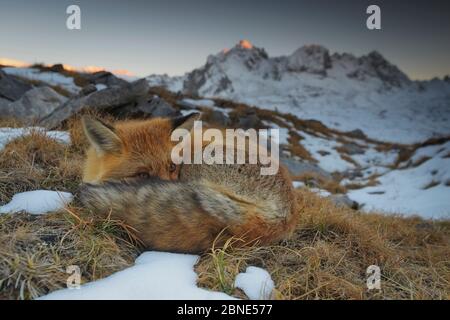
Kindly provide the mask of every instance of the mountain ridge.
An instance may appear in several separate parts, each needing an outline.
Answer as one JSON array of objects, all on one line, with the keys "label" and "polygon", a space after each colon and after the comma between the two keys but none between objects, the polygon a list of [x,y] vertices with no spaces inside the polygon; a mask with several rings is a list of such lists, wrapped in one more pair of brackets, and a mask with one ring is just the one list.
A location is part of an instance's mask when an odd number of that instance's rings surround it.
[{"label": "mountain ridge", "polygon": [[[349,131],[361,128],[369,136],[379,138],[380,126],[387,128],[381,137],[383,140],[410,143],[422,141],[429,137],[450,133],[450,82],[448,78],[425,81],[411,80],[406,74],[376,51],[358,57],[349,53],[332,53],[325,47],[318,45],[305,45],[286,56],[270,57],[263,48],[255,47],[248,41],[243,40],[232,48],[207,57],[206,63],[182,76],[151,75],[146,78],[151,86],[161,86],[171,91],[207,98],[222,98],[271,110],[294,114],[299,117],[318,120],[333,128]],[[411,122],[405,125],[405,121],[417,122],[417,132],[411,134]]]}]

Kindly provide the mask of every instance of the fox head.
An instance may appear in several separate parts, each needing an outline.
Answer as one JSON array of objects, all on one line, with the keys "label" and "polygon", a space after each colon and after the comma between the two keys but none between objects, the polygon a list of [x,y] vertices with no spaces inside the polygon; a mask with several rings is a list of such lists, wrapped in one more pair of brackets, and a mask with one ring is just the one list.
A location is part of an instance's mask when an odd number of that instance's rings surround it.
[{"label": "fox head", "polygon": [[165,118],[156,118],[148,120],[136,120],[119,122],[112,126],[92,117],[82,117],[82,123],[83,129],[90,144],[90,147],[87,152],[83,175],[83,182],[96,183],[109,180],[128,178],[148,178],[154,176],[166,180],[177,180],[180,168],[171,161],[171,151],[176,143],[170,140],[172,131],[178,128],[186,129],[190,131],[193,127],[194,121],[200,118],[199,112],[171,119]]}]

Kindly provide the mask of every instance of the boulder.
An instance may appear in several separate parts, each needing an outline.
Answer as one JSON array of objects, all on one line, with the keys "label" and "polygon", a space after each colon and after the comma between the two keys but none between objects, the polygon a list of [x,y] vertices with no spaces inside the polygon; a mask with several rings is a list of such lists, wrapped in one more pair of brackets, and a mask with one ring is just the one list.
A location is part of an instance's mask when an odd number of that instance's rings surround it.
[{"label": "boulder", "polygon": [[5,106],[10,104],[12,102],[9,100],[5,99],[1,97],[0,98],[0,109]]},{"label": "boulder", "polygon": [[356,130],[349,131],[348,134],[355,138],[360,139],[366,139],[367,137],[365,133],[360,129],[354,129]]},{"label": "boulder", "polygon": [[67,98],[59,94],[50,87],[43,86],[34,88],[28,91],[18,100],[5,105],[0,104],[0,114],[3,116],[15,118],[29,124],[33,124],[43,118],[50,114],[63,103],[67,100]]},{"label": "boulder", "polygon": [[93,84],[88,84],[81,89],[80,94],[80,95],[85,96],[86,96],[96,91],[97,91],[97,87]]},{"label": "boulder", "polygon": [[29,91],[32,87],[31,85],[13,76],[8,75],[0,69],[0,98],[6,99],[10,101],[15,101],[21,98],[25,92]]},{"label": "boulder", "polygon": [[110,72],[104,71],[99,71],[88,75],[87,78],[89,82],[96,85],[98,84],[102,84],[108,86],[106,87],[118,86],[122,86],[127,84],[128,82],[124,80],[119,78]]},{"label": "boulder", "polygon": [[247,130],[245,129],[255,128],[259,126],[260,122],[260,120],[256,113],[252,110],[249,110],[245,115],[240,118],[238,123],[238,127]]},{"label": "boulder", "polygon": [[103,111],[107,111],[112,113],[119,108],[125,106],[135,103],[147,94],[149,88],[146,79],[141,79],[130,83],[126,82],[126,84],[119,87],[117,86],[112,87],[99,91],[92,92],[86,96],[78,95],[72,98],[63,104],[42,120],[40,124],[48,128],[53,128],[59,125],[63,121],[67,119],[74,114],[84,109],[90,109]]},{"label": "boulder", "polygon": [[179,112],[163,99],[159,97],[155,96],[144,103],[137,104],[137,109],[141,112],[145,113],[154,117],[171,117],[177,115]]},{"label": "boulder", "polygon": [[352,143],[345,143],[347,144],[343,144],[342,147],[341,146],[343,152],[348,154],[349,155],[365,154],[365,149],[362,147],[356,144]]},{"label": "boulder", "polygon": [[300,175],[304,173],[309,173],[307,172],[313,173],[325,179],[329,180],[333,179],[332,175],[315,164],[296,159],[291,157],[281,156],[280,159],[281,163],[285,165],[291,174],[291,175],[296,176]]},{"label": "boulder", "polygon": [[179,115],[178,110],[174,108],[167,102],[163,99],[157,96],[152,96],[154,97],[148,98],[144,97],[135,102],[117,109],[112,112],[115,116],[120,117],[171,117]]},{"label": "boulder", "polygon": [[207,120],[214,124],[224,127],[228,126],[230,122],[230,120],[228,116],[224,113],[218,110],[212,110]]},{"label": "boulder", "polygon": [[57,63],[59,64],[56,64],[52,65],[50,68],[49,67],[50,71],[54,72],[58,72],[59,73],[65,71],[63,64]]}]

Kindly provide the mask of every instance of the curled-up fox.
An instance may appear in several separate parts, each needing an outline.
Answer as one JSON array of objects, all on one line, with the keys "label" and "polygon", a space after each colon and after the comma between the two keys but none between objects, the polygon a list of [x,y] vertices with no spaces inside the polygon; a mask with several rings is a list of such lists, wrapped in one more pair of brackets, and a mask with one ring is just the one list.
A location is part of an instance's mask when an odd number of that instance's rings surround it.
[{"label": "curled-up fox", "polygon": [[137,231],[137,235],[147,248],[166,251],[191,253],[200,252],[210,248],[215,241],[222,241],[233,236],[248,244],[257,241],[261,244],[267,244],[284,239],[290,235],[296,225],[298,210],[296,206],[295,195],[287,170],[281,166],[275,175],[260,175],[260,164],[176,164],[172,162],[171,151],[176,143],[170,139],[172,131],[180,128],[192,130],[194,123],[199,117],[198,113],[172,119],[158,118],[147,120],[133,120],[118,122],[112,126],[90,117],[83,117],[82,122],[84,131],[90,144],[86,158],[83,175],[83,184],[80,191],[80,197],[82,204],[94,213],[109,214],[115,219],[122,220]]}]

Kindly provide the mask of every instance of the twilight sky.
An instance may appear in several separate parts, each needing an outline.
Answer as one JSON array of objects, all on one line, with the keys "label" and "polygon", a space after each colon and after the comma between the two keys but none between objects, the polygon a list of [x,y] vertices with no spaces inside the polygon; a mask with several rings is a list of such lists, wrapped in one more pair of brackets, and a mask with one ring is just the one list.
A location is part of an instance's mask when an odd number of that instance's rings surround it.
[{"label": "twilight sky", "polygon": [[[424,79],[450,74],[450,0],[407,1],[401,0],[374,1],[360,0],[271,0],[229,0],[225,1],[203,0],[71,0],[0,0],[0,58],[10,58],[29,62],[64,63],[76,66],[96,65],[110,70],[126,69],[137,75],[144,76],[153,73],[181,74],[205,63],[207,55],[232,46],[242,39],[248,39],[256,46],[265,48],[270,56],[286,55],[305,44],[322,44],[332,52],[348,52],[358,55],[365,54],[375,49],[414,79]],[[370,3],[381,6],[382,30],[371,31],[366,28],[366,8]],[[66,25],[66,7],[74,3],[81,7],[81,30],[67,30]]]}]

